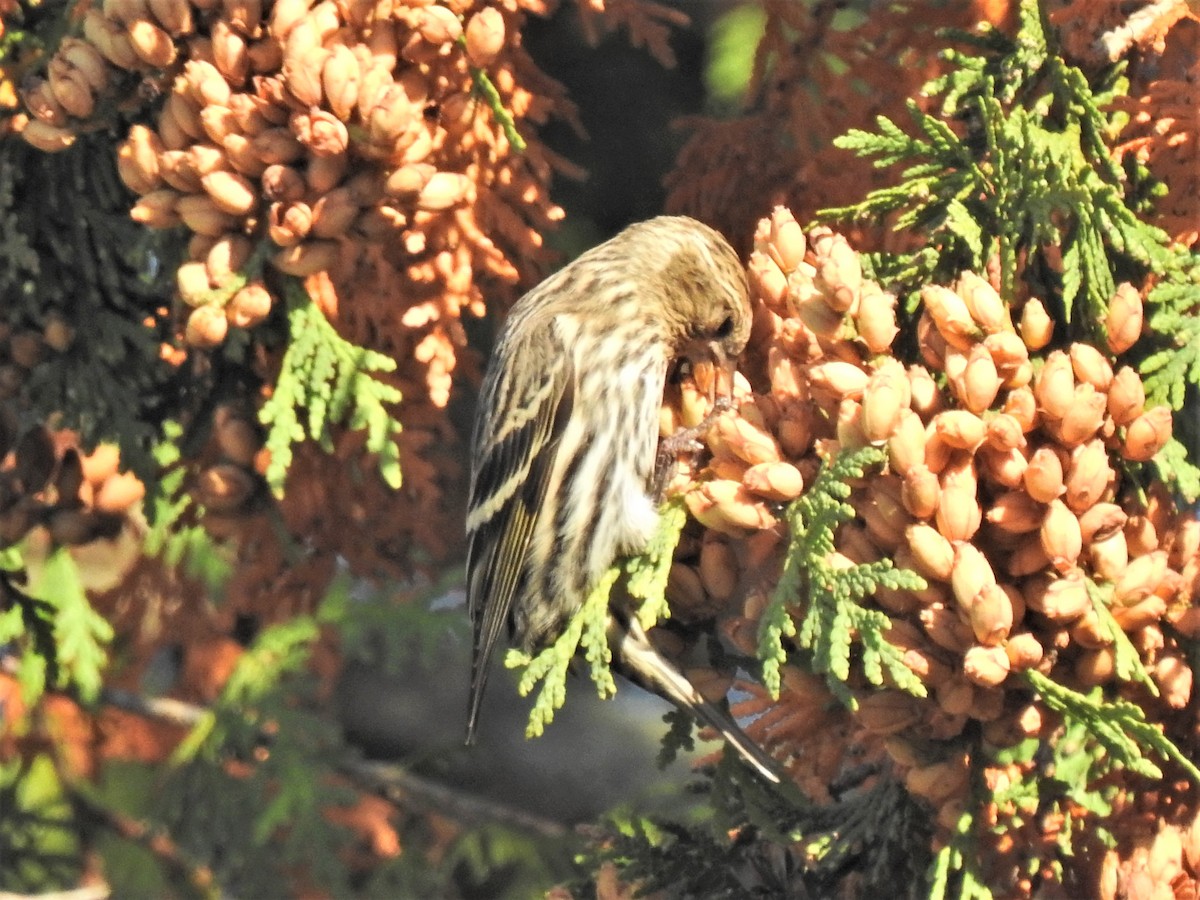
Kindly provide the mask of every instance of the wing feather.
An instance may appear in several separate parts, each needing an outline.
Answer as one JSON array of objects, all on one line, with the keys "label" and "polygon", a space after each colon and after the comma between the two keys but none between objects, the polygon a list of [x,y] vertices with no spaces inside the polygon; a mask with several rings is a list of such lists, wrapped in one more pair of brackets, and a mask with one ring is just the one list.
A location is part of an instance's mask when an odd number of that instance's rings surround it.
[{"label": "wing feather", "polygon": [[[558,443],[573,408],[574,371],[561,337],[551,322],[516,345],[508,344],[485,384],[474,441],[475,455],[467,527],[468,532],[467,577],[468,607],[475,631],[467,741],[473,737],[488,673],[488,665],[502,629],[508,624],[513,603],[523,589],[525,564],[537,517],[543,508]],[[509,365],[512,359],[522,359],[522,366]]]}]

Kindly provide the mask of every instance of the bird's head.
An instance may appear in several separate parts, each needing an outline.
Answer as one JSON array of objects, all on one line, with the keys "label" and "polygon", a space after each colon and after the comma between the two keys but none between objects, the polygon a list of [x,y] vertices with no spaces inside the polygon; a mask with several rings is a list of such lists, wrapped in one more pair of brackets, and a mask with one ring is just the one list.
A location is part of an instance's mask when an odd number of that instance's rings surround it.
[{"label": "bird's head", "polygon": [[[732,390],[732,374],[738,358],[747,343],[751,330],[752,316],[745,270],[732,247],[718,232],[695,220],[680,217],[666,221],[679,222],[674,235],[679,244],[663,274],[667,317],[673,335],[676,358],[685,359],[695,366],[707,364],[726,376],[725,391]],[[715,388],[718,378],[709,381]]]}]

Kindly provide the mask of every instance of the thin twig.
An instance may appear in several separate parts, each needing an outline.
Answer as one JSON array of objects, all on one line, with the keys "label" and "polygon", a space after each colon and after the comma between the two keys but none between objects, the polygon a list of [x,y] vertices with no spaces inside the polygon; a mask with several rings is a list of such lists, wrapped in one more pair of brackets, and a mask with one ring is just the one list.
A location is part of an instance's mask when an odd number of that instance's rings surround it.
[{"label": "thin twig", "polygon": [[1108,62],[1115,62],[1154,31],[1166,32],[1165,23],[1173,22],[1188,15],[1186,0],[1156,0],[1130,14],[1123,22],[1098,37],[1092,47]]},{"label": "thin twig", "polygon": [[490,821],[532,832],[546,838],[561,838],[570,830],[562,823],[480,797],[416,775],[399,764],[374,761],[353,760],[342,763],[339,768],[349,778],[397,805],[403,803],[447,815],[461,823],[470,824]]},{"label": "thin twig", "polygon": [[100,884],[79,887],[74,889],[33,894],[16,893],[4,891],[0,891],[0,900],[106,900],[113,895],[108,885]]},{"label": "thin twig", "polygon": [[64,780],[64,788],[70,802],[77,812],[110,830],[123,839],[146,849],[164,865],[171,877],[188,883],[206,897],[217,898],[223,896],[210,867],[194,860],[163,830],[143,821],[110,808],[92,797],[84,790]]},{"label": "thin twig", "polygon": [[[159,720],[184,728],[192,728],[210,713],[206,708],[168,697],[151,697],[118,688],[106,687],[100,691],[99,703],[130,712],[148,718]],[[14,677],[18,677],[20,666],[19,661],[14,655],[1,655],[0,660],[0,673]],[[72,692],[68,690],[64,692],[77,702],[83,702]]]},{"label": "thin twig", "polygon": [[210,714],[209,710],[204,707],[167,697],[149,697],[126,690],[115,688],[103,688],[100,694],[101,703],[148,718],[159,720],[184,728],[192,728]]}]

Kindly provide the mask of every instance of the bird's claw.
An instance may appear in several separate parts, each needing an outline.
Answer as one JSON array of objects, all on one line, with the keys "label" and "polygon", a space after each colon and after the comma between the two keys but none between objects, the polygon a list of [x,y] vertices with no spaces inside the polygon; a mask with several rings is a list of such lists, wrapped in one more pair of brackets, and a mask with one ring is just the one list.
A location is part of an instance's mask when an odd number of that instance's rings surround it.
[{"label": "bird's claw", "polygon": [[660,441],[656,458],[654,484],[655,488],[654,495],[657,504],[661,504],[665,498],[666,490],[674,473],[674,468],[680,455],[696,456],[704,450],[706,446],[702,438],[708,432],[716,418],[733,408],[733,400],[730,396],[722,395],[716,398],[712,409],[701,422],[694,426],[680,429]]}]

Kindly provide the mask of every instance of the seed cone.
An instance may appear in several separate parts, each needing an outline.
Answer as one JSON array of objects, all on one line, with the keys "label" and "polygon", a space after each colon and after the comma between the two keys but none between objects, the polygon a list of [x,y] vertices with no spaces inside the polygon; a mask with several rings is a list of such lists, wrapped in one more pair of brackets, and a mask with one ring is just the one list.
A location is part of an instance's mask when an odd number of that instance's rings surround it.
[{"label": "seed cone", "polygon": [[1130,349],[1140,336],[1143,323],[1143,309],[1141,297],[1137,290],[1129,283],[1123,283],[1117,287],[1116,292],[1109,302],[1109,307],[1105,322],[1108,346],[1112,353],[1119,355]]},{"label": "seed cone", "polygon": [[[1200,527],[1181,531],[1183,519],[1160,499],[1141,501],[1125,462],[1151,459],[1171,435],[1167,410],[1148,410],[1136,370],[1112,365],[1110,350],[1082,343],[1047,352],[1054,328],[1043,304],[1032,298],[1019,307],[1019,326],[988,278],[967,272],[951,287],[928,285],[920,291],[924,308],[916,336],[925,363],[904,370],[889,357],[893,307],[860,271],[833,263],[842,246],[823,231],[784,250],[784,231],[794,235],[791,219],[778,213],[760,223],[749,271],[764,309],[762,358],[769,385],[770,414],[721,423],[706,436],[713,461],[699,471],[714,478],[688,493],[689,508],[722,537],[702,546],[699,578],[732,600],[740,590],[718,572],[718,561],[737,556],[739,579],[754,569],[744,561],[760,503],[789,495],[769,482],[777,464],[796,484],[811,485],[816,455],[875,444],[886,452],[885,465],[849,488],[855,518],[841,527],[824,561],[835,571],[888,559],[923,576],[924,588],[878,590],[872,600],[893,622],[888,637],[932,699],[854,689],[861,706],[853,719],[866,733],[887,738],[890,758],[915,774],[911,782],[927,792],[926,767],[912,748],[930,740],[953,741],[974,721],[983,733],[1010,744],[1055,727],[1037,702],[1010,703],[1026,682],[1008,675],[1034,669],[1076,689],[1118,682],[1112,622],[1123,631],[1164,696],[1158,708],[1174,709],[1190,695],[1190,667],[1171,634],[1200,633],[1200,616],[1190,615],[1200,577]],[[758,608],[741,604],[731,633],[753,636]],[[740,518],[711,511],[735,500],[745,503]],[[948,789],[941,813],[964,800],[958,789]],[[770,547],[778,566],[784,544],[772,533]]]}]

